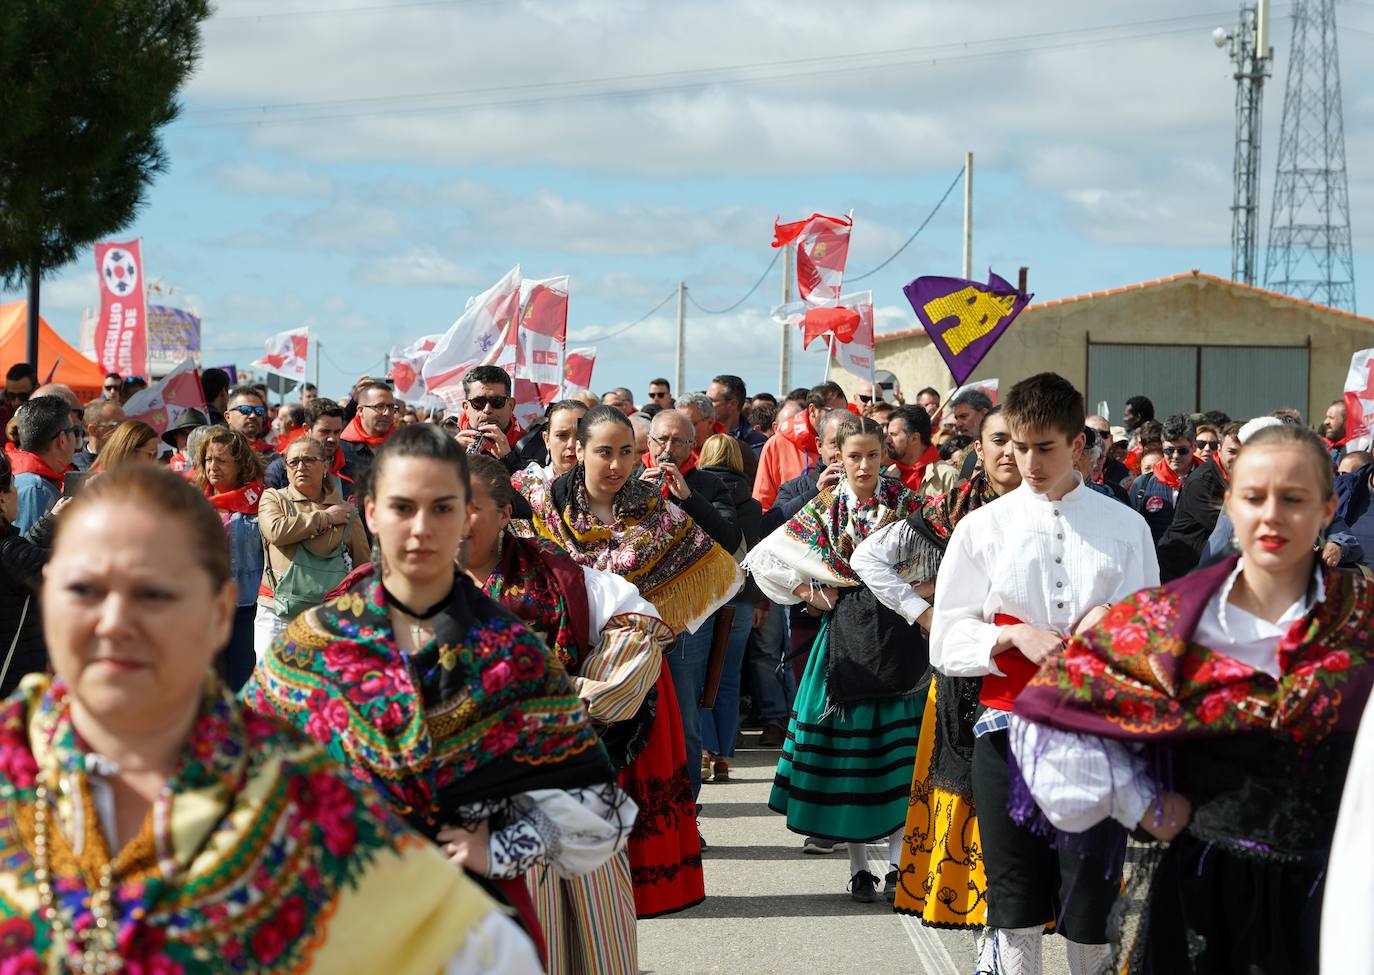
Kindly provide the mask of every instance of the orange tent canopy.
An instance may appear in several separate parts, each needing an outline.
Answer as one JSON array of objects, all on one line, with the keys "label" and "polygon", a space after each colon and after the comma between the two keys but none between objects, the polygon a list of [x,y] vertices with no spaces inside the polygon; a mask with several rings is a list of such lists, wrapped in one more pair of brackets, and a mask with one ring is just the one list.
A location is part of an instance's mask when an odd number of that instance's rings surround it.
[{"label": "orange tent canopy", "polygon": [[[101,396],[104,372],[98,364],[84,357],[79,351],[62,339],[40,315],[38,379],[41,385],[56,363],[56,371],[51,381],[69,386],[83,403]],[[0,362],[6,370],[12,364],[25,361],[27,353],[26,325],[27,321],[27,301],[0,304]]]}]

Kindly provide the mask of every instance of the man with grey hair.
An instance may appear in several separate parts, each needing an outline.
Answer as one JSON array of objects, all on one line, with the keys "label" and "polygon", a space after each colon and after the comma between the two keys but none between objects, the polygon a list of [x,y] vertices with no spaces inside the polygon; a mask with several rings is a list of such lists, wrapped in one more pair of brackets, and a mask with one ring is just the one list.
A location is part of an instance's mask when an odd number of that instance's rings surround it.
[{"label": "man with grey hair", "polygon": [[635,449],[642,455],[649,453],[649,438],[652,420],[642,412],[636,412],[629,417],[635,436]]},{"label": "man with grey hair", "polygon": [[954,397],[949,406],[950,413],[955,425],[957,435],[969,437],[976,441],[980,436],[982,421],[992,408],[993,404],[989,396],[979,388],[967,388]]},{"label": "man with grey hair", "polygon": [[73,422],[68,402],[60,396],[47,395],[30,399],[17,413],[19,449],[10,451],[9,456],[17,498],[16,515],[12,523],[22,535],[49,512],[61,497],[64,488],[65,476],[78,443],[80,426]]},{"label": "man with grey hair", "polygon": [[676,410],[687,418],[692,427],[694,440],[693,450],[700,451],[706,439],[715,433],[722,431],[716,429],[716,422],[714,405],[704,392],[689,392],[678,396]]},{"label": "man with grey hair", "polygon": [[632,391],[625,387],[617,387],[603,394],[601,401],[601,405],[612,405],[621,410],[627,417],[637,412]]},{"label": "man with grey hair", "polygon": [[87,436],[87,445],[75,453],[72,459],[72,466],[79,471],[86,471],[90,469],[103,446],[113,432],[127,416],[118,398],[102,398],[93,401],[84,408],[83,418]]}]

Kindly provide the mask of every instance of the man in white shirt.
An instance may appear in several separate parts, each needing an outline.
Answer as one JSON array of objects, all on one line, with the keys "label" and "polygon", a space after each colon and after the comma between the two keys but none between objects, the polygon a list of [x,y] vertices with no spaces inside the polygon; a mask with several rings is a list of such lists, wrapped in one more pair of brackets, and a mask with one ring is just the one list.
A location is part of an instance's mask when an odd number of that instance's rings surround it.
[{"label": "man in white shirt", "polygon": [[[1116,501],[1085,488],[1075,466],[1083,447],[1084,405],[1082,395],[1063,377],[1045,372],[1014,385],[1003,406],[1023,484],[998,501],[968,514],[954,530],[938,575],[930,641],[932,667],[948,676],[984,676],[973,757],[973,789],[988,881],[988,931],[977,971],[1040,975],[1041,931],[1050,920],[1067,940],[1072,975],[1086,975],[1108,958],[1106,920],[1118,890],[1120,870],[1099,859],[1057,853],[1046,838],[1013,820],[1009,811],[1011,786],[1006,729],[1014,700],[1044,660],[1060,650],[1066,637],[1099,621],[1110,604],[1159,581],[1153,540],[1145,520]],[[1106,836],[1107,847],[1125,839]]]}]

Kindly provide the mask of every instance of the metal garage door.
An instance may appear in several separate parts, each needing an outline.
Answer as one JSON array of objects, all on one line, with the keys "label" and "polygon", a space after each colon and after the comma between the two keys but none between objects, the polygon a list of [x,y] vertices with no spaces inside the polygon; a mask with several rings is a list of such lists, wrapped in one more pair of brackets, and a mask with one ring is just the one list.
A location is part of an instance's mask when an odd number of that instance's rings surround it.
[{"label": "metal garage door", "polygon": [[1201,348],[1201,360],[1199,401],[1205,409],[1218,409],[1237,419],[1255,417],[1281,407],[1295,407],[1306,417],[1308,406],[1308,367],[1309,351],[1306,347],[1288,348],[1222,347],[1214,346]]},{"label": "metal garage door", "polygon": [[1197,410],[1197,380],[1198,348],[1190,346],[1103,344],[1089,344],[1087,408],[1090,413],[1095,412],[1099,402],[1107,401],[1111,423],[1122,423],[1125,400],[1142,393],[1154,403],[1157,417]]}]

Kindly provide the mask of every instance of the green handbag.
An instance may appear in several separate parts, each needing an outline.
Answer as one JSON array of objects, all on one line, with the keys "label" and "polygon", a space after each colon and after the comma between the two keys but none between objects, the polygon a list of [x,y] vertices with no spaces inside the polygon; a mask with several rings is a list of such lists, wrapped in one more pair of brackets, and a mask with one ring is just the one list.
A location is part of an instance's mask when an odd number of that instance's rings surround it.
[{"label": "green handbag", "polygon": [[[267,557],[267,573],[273,589],[273,610],[280,617],[289,621],[305,610],[321,604],[325,595],[341,583],[349,571],[344,558],[347,546],[347,540],[355,512],[346,523],[338,546],[327,555],[321,556],[310,552],[303,541],[297,544],[290,566],[279,579],[274,578],[271,568],[270,553]],[[284,498],[294,514],[297,506],[288,498]]]}]

